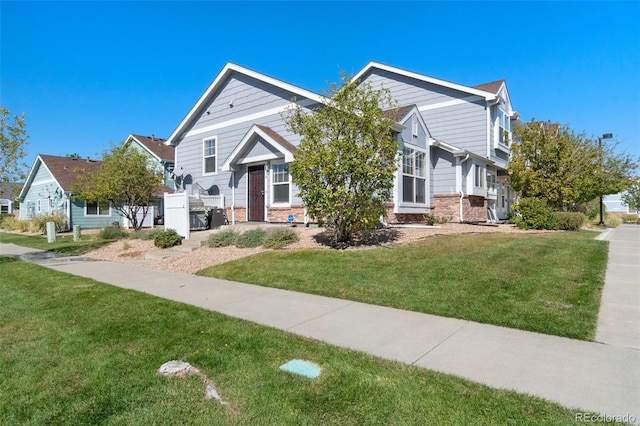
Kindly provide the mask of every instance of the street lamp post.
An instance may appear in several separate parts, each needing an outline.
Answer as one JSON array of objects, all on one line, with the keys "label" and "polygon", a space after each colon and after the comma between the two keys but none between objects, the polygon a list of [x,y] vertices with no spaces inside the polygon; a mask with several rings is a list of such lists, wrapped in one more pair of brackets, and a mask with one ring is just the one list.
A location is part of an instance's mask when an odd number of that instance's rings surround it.
[{"label": "street lamp post", "polygon": [[[612,138],[613,135],[610,133],[605,133],[600,137],[598,138],[600,153],[600,163],[601,169],[602,167],[602,140],[604,139],[608,139]],[[601,192],[600,197],[599,214],[600,222],[599,220],[599,225],[604,225],[603,216],[603,195]]]}]

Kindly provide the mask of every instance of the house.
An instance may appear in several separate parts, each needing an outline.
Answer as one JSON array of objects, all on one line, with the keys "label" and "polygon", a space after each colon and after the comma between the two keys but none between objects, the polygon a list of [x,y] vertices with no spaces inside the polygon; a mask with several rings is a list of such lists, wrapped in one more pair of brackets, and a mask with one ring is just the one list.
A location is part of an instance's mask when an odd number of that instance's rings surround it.
[{"label": "house", "polygon": [[99,169],[101,161],[46,155],[37,156],[18,198],[20,205],[19,219],[30,219],[37,216],[59,214],[67,217],[67,224],[70,230],[74,225],[80,225],[82,229],[93,228],[99,228],[114,222],[121,223],[121,217],[111,206],[98,203],[91,203],[81,200],[75,200],[71,198],[71,189],[77,178],[77,170],[81,169],[90,172],[95,172]]},{"label": "house", "polygon": [[640,212],[637,211],[631,208],[626,204],[622,198],[623,193],[618,193],[616,194],[611,194],[603,196],[603,202],[604,208],[607,213],[611,213],[617,215],[631,214],[635,214],[640,215]]},{"label": "house", "polygon": [[21,183],[0,182],[0,214],[10,214],[14,213],[14,203],[21,187]]},{"label": "house", "polygon": [[506,169],[513,137],[512,129],[521,123],[518,113],[513,109],[506,82],[501,80],[471,87],[457,84],[372,61],[354,76],[357,80],[387,89],[399,105],[415,104],[429,130],[430,158],[430,186],[429,211],[432,215],[459,222],[505,219],[509,212],[511,201],[516,195],[508,186]]},{"label": "house", "polygon": [[[399,143],[400,160],[392,198],[388,206],[386,220],[391,223],[423,220],[426,213],[445,216],[454,221],[487,221],[489,212],[496,218],[507,217],[511,193],[506,183],[506,165],[510,151],[512,122],[519,117],[512,107],[505,82],[501,81],[474,87],[463,86],[372,62],[355,77],[389,89],[398,106],[393,113],[396,124],[392,130]],[[301,137],[288,131],[283,116],[294,102],[309,111],[326,103],[323,97],[312,92],[228,62],[164,143],[175,147],[175,173],[181,183],[177,191],[197,192],[222,196],[227,214],[231,221],[285,222],[292,218],[296,223],[306,220],[304,207],[288,170]]]},{"label": "house", "polygon": [[[162,222],[164,215],[164,193],[171,193],[175,191],[176,187],[174,178],[175,150],[173,146],[164,144],[165,139],[161,138],[156,138],[155,135],[145,136],[134,134],[130,134],[124,142],[123,146],[131,146],[139,150],[148,156],[150,164],[163,174],[162,185],[154,193],[154,209],[153,213],[149,219],[158,222]],[[153,226],[153,222],[149,222],[149,226]],[[147,224],[147,218],[144,223]]]}]

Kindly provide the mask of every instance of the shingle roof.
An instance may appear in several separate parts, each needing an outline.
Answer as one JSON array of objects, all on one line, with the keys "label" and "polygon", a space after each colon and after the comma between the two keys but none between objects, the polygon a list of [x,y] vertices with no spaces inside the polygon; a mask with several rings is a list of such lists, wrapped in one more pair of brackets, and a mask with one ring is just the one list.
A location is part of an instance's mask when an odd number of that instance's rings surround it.
[{"label": "shingle roof", "polygon": [[0,185],[0,198],[13,199],[18,196],[20,188],[22,187],[22,183],[16,183],[2,182]]},{"label": "shingle roof", "polygon": [[407,105],[399,107],[388,109],[383,111],[383,115],[388,118],[396,122],[398,122],[403,118],[416,106],[414,105]]},{"label": "shingle roof", "polygon": [[61,157],[41,154],[39,156],[64,191],[71,191],[71,187],[77,180],[77,169],[81,169],[90,172],[97,172],[100,167],[101,161],[84,159],[76,159],[68,157]]},{"label": "shingle roof", "polygon": [[291,143],[286,140],[286,139],[276,132],[269,127],[258,124],[255,125],[267,134],[277,142],[292,153],[296,151],[297,147]]},{"label": "shingle roof", "polygon": [[498,91],[503,84],[504,84],[505,80],[501,79],[503,80],[498,80],[493,82],[485,83],[474,86],[473,87],[477,89],[485,91],[490,93],[497,94]]},{"label": "shingle roof", "polygon": [[164,143],[167,139],[159,138],[152,136],[145,136],[134,134],[130,136],[132,136],[158,157],[162,160],[169,161],[175,161],[175,147],[166,145]]}]

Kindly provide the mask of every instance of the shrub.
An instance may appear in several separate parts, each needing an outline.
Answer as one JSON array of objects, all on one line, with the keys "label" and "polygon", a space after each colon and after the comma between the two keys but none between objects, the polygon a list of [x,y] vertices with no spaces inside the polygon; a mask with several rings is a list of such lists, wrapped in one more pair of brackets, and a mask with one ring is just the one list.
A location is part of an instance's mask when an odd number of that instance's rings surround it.
[{"label": "shrub", "polygon": [[638,215],[632,214],[626,214],[621,217],[623,223],[630,224],[640,224],[640,218]]},{"label": "shrub", "polygon": [[151,230],[144,230],[135,231],[129,235],[130,240],[131,239],[150,240],[155,240],[156,237],[164,231],[161,229],[153,229]]},{"label": "shrub", "polygon": [[582,226],[585,220],[585,216],[581,213],[569,212],[554,212],[555,220],[557,225],[557,229],[562,230],[575,231],[579,230]]},{"label": "shrub", "polygon": [[160,232],[158,234],[154,239],[154,246],[161,248],[167,248],[175,246],[180,245],[182,241],[182,237],[178,234],[176,230],[172,229],[168,229]]},{"label": "shrub", "polygon": [[208,243],[209,247],[225,247],[230,246],[235,244],[239,234],[235,231],[231,230],[227,230],[223,231],[214,233],[209,236]]},{"label": "shrub", "polygon": [[235,243],[236,247],[243,248],[253,248],[262,245],[266,235],[266,230],[259,228],[249,230],[243,233],[238,236]]},{"label": "shrub", "polygon": [[425,217],[425,221],[426,225],[431,226],[435,225],[436,221],[436,218],[433,216],[429,214],[426,214]]},{"label": "shrub", "polygon": [[554,215],[544,200],[535,198],[522,198],[514,204],[513,209],[517,214],[512,218],[512,222],[522,229],[557,229],[557,226]]},{"label": "shrub", "polygon": [[290,229],[283,228],[272,231],[267,234],[262,245],[266,248],[281,248],[298,241],[298,236],[296,232]]},{"label": "shrub", "polygon": [[616,227],[622,224],[622,219],[616,216],[607,216],[605,219],[605,225],[609,227]]},{"label": "shrub", "polygon": [[104,227],[100,230],[98,234],[98,238],[103,239],[110,240],[114,240],[124,238],[128,235],[120,226],[109,225]]},{"label": "shrub", "polygon": [[60,232],[68,228],[67,224],[67,220],[66,216],[59,214],[52,215],[42,215],[34,217],[30,221],[30,231],[43,234],[46,233],[46,222],[54,222],[56,232]]},{"label": "shrub", "polygon": [[19,230],[23,232],[27,231],[29,228],[29,221],[25,220],[18,220],[15,216],[11,215],[2,215],[0,218],[0,227],[6,230],[13,231]]}]

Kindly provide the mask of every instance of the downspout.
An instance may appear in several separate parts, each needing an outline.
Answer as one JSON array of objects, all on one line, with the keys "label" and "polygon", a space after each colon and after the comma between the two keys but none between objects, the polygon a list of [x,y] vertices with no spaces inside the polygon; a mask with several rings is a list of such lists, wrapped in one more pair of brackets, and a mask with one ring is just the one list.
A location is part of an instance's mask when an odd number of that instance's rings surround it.
[{"label": "downspout", "polygon": [[232,178],[232,202],[231,207],[232,225],[235,225],[235,171],[231,170]]},{"label": "downspout", "polygon": [[459,160],[459,195],[460,195],[459,202],[459,219],[461,224],[464,220],[463,209],[463,204],[464,192],[462,186],[462,164],[468,160],[470,156],[468,153],[463,160]]}]

